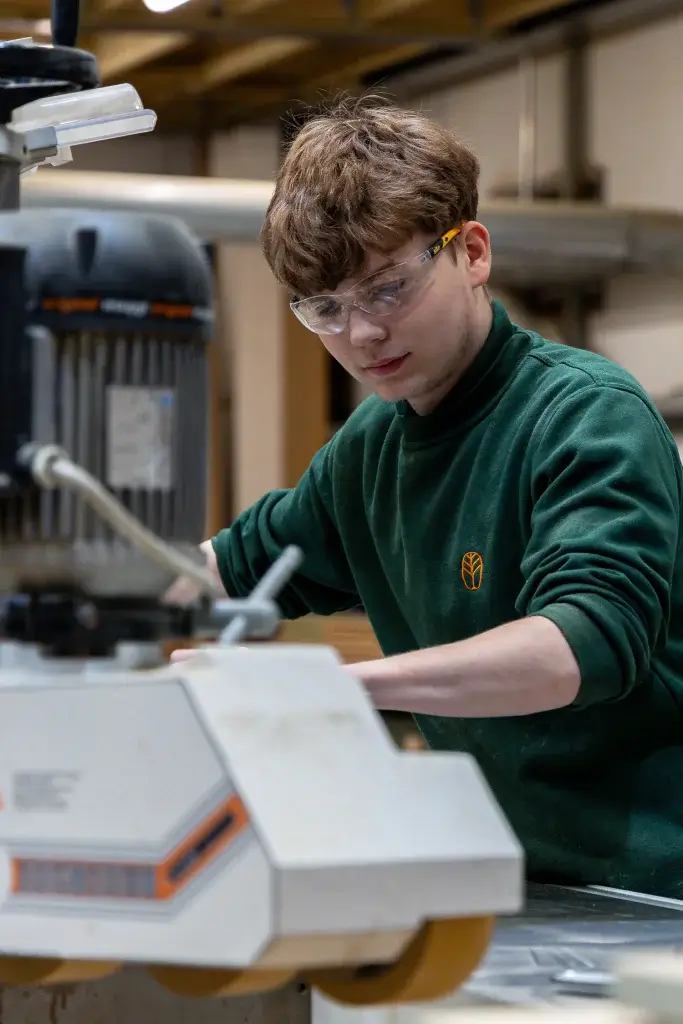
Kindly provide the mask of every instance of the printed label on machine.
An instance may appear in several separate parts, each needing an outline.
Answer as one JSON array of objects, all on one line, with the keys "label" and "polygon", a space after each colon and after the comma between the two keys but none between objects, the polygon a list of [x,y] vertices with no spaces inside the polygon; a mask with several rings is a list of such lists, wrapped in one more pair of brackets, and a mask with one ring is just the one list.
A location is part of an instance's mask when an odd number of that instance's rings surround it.
[{"label": "printed label on machine", "polygon": [[170,389],[113,385],[107,388],[107,483],[111,488],[130,489],[171,490],[173,486],[173,443],[174,391]]}]

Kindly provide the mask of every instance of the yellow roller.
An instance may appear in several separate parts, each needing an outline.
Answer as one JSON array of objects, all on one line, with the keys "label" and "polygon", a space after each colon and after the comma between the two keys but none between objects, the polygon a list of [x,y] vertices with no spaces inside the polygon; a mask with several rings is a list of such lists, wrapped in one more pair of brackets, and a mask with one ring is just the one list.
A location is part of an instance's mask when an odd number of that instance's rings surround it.
[{"label": "yellow roller", "polygon": [[320,970],[306,974],[306,982],[327,997],[339,1003],[356,1006],[389,1004],[428,1001],[446,997],[462,985],[477,967],[488,949],[496,920],[492,917],[432,920],[426,924],[395,963],[371,968]]},{"label": "yellow roller", "polygon": [[280,988],[294,979],[296,972],[281,970],[234,970],[180,967],[158,965],[148,968],[150,975],[163,987],[179,996],[204,998],[251,994]]},{"label": "yellow roller", "polygon": [[40,986],[94,980],[109,976],[122,968],[119,962],[81,961],[44,958],[0,956],[0,984],[14,986]]}]

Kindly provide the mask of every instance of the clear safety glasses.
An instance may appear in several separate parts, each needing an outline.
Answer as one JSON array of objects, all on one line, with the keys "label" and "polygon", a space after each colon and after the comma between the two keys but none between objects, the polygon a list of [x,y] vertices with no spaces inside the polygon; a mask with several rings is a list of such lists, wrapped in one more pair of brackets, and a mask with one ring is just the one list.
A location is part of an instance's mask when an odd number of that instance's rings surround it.
[{"label": "clear safety glasses", "polygon": [[319,295],[291,302],[290,307],[302,324],[315,334],[332,335],[342,333],[347,329],[351,310],[355,307],[372,316],[384,316],[397,313],[411,305],[429,282],[434,259],[461,231],[461,226],[447,232],[417,256],[404,262],[374,273],[339,295]]}]

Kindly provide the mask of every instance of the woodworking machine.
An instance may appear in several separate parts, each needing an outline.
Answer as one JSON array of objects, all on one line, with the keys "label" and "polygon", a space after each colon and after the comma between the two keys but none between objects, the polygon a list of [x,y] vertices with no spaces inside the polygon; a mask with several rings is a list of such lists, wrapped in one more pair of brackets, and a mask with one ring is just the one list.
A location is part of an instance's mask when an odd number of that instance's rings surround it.
[{"label": "woodworking machine", "polygon": [[[54,4],[52,47],[23,40],[0,46],[0,289],[1,428],[0,439],[0,985],[41,985],[106,976],[126,964],[143,965],[167,990],[200,996],[262,991],[298,978],[340,1002],[359,1005],[432,999],[452,991],[470,975],[488,946],[495,915],[516,912],[522,904],[523,860],[520,847],[472,758],[465,755],[397,751],[363,689],[328,647],[268,643],[278,626],[277,595],[300,563],[301,552],[286,548],[246,601],[227,601],[197,556],[204,528],[203,452],[206,448],[206,344],[211,332],[211,271],[200,245],[177,223],[115,214],[19,211],[19,174],[46,163],[63,164],[77,144],[152,129],[155,120],[129,85],[99,89],[95,60],[76,48],[77,4]],[[178,573],[194,579],[204,596],[189,609],[167,607],[160,596]],[[165,664],[160,646],[167,637],[196,639],[203,631],[210,638],[187,663]]]}]

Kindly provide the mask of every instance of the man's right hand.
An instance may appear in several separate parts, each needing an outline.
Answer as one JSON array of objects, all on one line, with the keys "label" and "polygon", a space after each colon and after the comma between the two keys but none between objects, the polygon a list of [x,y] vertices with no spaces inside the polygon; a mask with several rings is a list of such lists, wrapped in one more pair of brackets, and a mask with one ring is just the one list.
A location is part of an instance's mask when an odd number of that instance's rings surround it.
[{"label": "man's right hand", "polygon": [[[201,593],[199,585],[186,577],[180,577],[167,589],[162,598],[163,603],[182,606],[190,604],[198,599]],[[216,557],[211,540],[207,540],[200,545],[199,549],[204,555],[206,568],[214,575],[219,586],[223,589],[218,569]]]}]

